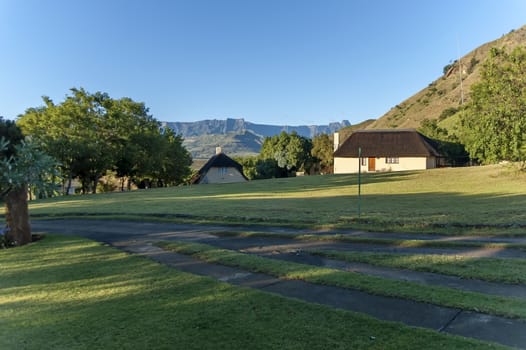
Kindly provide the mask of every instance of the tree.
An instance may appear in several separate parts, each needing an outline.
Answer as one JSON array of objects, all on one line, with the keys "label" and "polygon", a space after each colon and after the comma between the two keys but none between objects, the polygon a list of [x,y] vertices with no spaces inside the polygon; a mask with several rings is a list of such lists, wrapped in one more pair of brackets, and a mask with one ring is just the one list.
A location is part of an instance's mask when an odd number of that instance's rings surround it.
[{"label": "tree", "polygon": [[437,144],[435,146],[441,155],[445,157],[449,165],[454,166],[461,166],[466,165],[469,161],[469,155],[466,150],[464,145],[460,141],[457,135],[448,131],[448,129],[440,127],[437,120],[424,119],[421,123],[418,131],[432,140]]},{"label": "tree", "polygon": [[7,121],[0,117],[0,197],[5,203],[5,210],[6,224],[4,240],[8,246],[14,246],[23,245],[31,242],[31,232],[29,222],[28,206],[27,202],[28,188],[36,192],[48,193],[53,186],[53,180],[56,176],[56,161],[40,150],[34,143],[23,141],[21,132],[12,121]]},{"label": "tree", "polygon": [[183,139],[181,135],[176,135],[172,129],[167,129],[160,135],[161,149],[157,151],[160,155],[159,165],[161,165],[155,173],[158,183],[166,185],[176,185],[182,183],[191,176],[191,172],[190,166],[192,163],[192,158],[190,154],[182,144],[183,143]]},{"label": "tree", "polygon": [[484,163],[492,163],[504,160],[515,161],[525,161],[526,149],[526,48],[518,47],[509,53],[504,49],[493,48],[481,69],[481,79],[479,83],[472,86],[471,101],[462,114],[461,121],[463,128],[463,140],[470,155]]},{"label": "tree", "polygon": [[153,118],[143,103],[136,102],[129,98],[114,99],[102,92],[90,93],[81,88],[74,88],[61,104],[56,104],[47,97],[43,97],[45,105],[41,107],[28,109],[25,114],[19,117],[18,124],[26,134],[31,136],[49,154],[60,160],[62,174],[67,181],[64,185],[64,192],[68,195],[72,178],[79,178],[82,184],[82,193],[96,192],[98,181],[109,171],[114,172],[122,178],[121,189],[124,189],[125,178],[130,185],[130,179],[136,177],[152,177],[170,184],[180,183],[190,170],[189,154],[182,145],[182,138],[169,132],[162,132],[158,121]]},{"label": "tree", "polygon": [[247,156],[245,157],[236,157],[235,160],[243,166],[243,172],[246,177],[250,180],[259,179],[265,179],[281,177],[288,175],[282,169],[278,167],[276,160],[272,159],[263,159],[258,156]]},{"label": "tree", "polygon": [[278,135],[267,137],[264,140],[260,154],[260,158],[264,160],[271,159],[275,160],[277,162],[277,166],[282,170],[284,176],[294,171],[308,170],[312,164],[313,160],[311,154],[312,146],[312,142],[310,139],[300,136],[295,131],[290,134],[283,131]]},{"label": "tree", "polygon": [[322,172],[327,173],[333,173],[333,167],[334,159],[333,155],[334,151],[334,145],[328,134],[320,134],[313,138],[312,143],[312,148],[311,155],[319,161],[320,167]]}]

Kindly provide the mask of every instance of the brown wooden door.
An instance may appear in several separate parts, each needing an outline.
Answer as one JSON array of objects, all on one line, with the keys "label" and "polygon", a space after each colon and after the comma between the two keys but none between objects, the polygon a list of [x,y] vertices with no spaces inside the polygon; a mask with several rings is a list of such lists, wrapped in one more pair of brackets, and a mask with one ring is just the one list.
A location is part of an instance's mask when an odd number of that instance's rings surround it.
[{"label": "brown wooden door", "polygon": [[376,158],[372,157],[370,158],[368,158],[368,171],[370,172],[374,172],[375,170],[375,162]]}]

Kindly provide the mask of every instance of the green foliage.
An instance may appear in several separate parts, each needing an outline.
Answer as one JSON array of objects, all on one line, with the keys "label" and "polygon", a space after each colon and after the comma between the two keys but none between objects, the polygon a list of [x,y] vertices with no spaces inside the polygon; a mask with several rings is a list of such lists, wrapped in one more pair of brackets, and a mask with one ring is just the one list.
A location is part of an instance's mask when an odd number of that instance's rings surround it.
[{"label": "green foliage", "polygon": [[286,177],[288,173],[279,167],[276,160],[272,159],[263,159],[258,156],[248,156],[246,157],[236,157],[235,160],[239,162],[243,167],[243,172],[246,177],[250,180],[259,179],[267,179],[281,177]]},{"label": "green foliage", "polygon": [[136,102],[129,98],[113,99],[105,93],[97,92],[92,94],[82,89],[73,88],[70,95],[60,104],[55,104],[47,97],[43,97],[45,105],[41,107],[28,109],[18,120],[18,124],[24,132],[38,142],[44,150],[60,161],[62,175],[67,179],[78,177],[82,183],[82,192],[95,192],[100,178],[110,171],[115,171],[119,177],[138,178],[150,177],[161,183],[168,184],[178,184],[184,181],[190,172],[189,166],[191,162],[190,156],[182,144],[182,138],[169,130],[161,131],[159,122],[152,117],[143,103]]},{"label": "green foliage", "polygon": [[56,160],[44,152],[33,142],[24,140],[22,132],[14,122],[0,117],[0,191],[1,197],[5,197],[7,193],[14,189],[28,188],[30,192],[42,197],[52,193],[55,185],[54,180],[58,177]]},{"label": "green foliage", "polygon": [[20,188],[27,186],[30,192],[41,198],[50,196],[55,192],[56,182],[59,178],[58,167],[57,161],[52,157],[40,150],[38,146],[32,142],[21,141],[23,142],[15,147],[15,155],[7,160],[3,158],[0,172],[3,174],[2,183],[8,182],[14,188]]},{"label": "green foliage", "polygon": [[484,163],[495,163],[503,160],[516,161],[526,161],[526,48],[518,47],[509,53],[504,49],[492,49],[488,58],[484,63],[481,69],[481,82],[472,86],[471,101],[462,114],[461,120],[464,131],[463,140],[470,155]]},{"label": "green foliage", "polygon": [[24,137],[21,130],[14,121],[7,120],[0,116],[0,138],[7,142],[3,142],[3,146],[0,155],[3,158],[9,158],[15,154],[15,147],[23,141]]},{"label": "green foliage", "polygon": [[[436,142],[436,147],[440,154],[444,156],[449,164],[453,166],[465,165],[469,160],[469,156],[465,149],[465,146],[461,143],[456,135],[449,133],[447,129],[439,126],[437,120],[424,119],[421,124],[419,131],[426,136]],[[454,109],[446,109],[443,113],[447,111],[449,113]]]},{"label": "green foliage", "polygon": [[455,60],[451,63],[450,63],[443,67],[443,73],[444,75],[448,73],[451,68],[456,64],[457,60]]},{"label": "green foliage", "polygon": [[472,57],[469,63],[467,71],[469,75],[470,74],[473,73],[475,66],[480,62],[476,57]]},{"label": "green foliage", "polygon": [[333,142],[330,137],[326,134],[321,134],[317,136],[312,140],[313,148],[312,146],[311,155],[318,160],[320,164],[321,172],[326,173],[332,173],[334,159],[333,155],[333,151],[334,147]]},{"label": "green foliage", "polygon": [[295,131],[289,134],[283,131],[278,135],[270,137],[266,137],[261,148],[260,158],[264,160],[275,160],[277,163],[277,167],[288,173],[296,171],[303,171],[309,169],[313,162],[311,154],[312,146],[312,141],[305,137],[298,135]]},{"label": "green foliage", "polygon": [[455,107],[449,107],[445,109],[444,109],[440,115],[438,119],[440,121],[444,120],[458,113],[459,109]]}]

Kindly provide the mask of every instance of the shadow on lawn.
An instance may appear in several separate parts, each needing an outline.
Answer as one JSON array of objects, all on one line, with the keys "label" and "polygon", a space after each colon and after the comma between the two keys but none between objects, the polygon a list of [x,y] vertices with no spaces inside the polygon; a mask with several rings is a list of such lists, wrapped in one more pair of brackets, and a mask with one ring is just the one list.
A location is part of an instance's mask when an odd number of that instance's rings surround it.
[{"label": "shadow on lawn", "polygon": [[468,229],[500,228],[505,229],[522,228],[526,227],[526,195],[494,194],[479,194],[469,195],[445,192],[434,192],[432,193],[406,194],[362,194],[360,204],[360,217],[358,217],[358,198],[357,194],[326,197],[298,198],[246,198],[232,200],[227,204],[219,199],[216,204],[219,209],[222,205],[229,205],[231,210],[218,217],[211,211],[201,216],[194,211],[194,215],[203,219],[250,222],[286,223],[331,225],[335,228],[351,227],[355,224],[370,226],[372,230],[379,229],[385,230],[384,224],[397,231],[409,227],[415,228]]},{"label": "shadow on lawn", "polygon": [[[319,190],[335,188],[343,186],[353,186],[358,184],[358,174],[330,174],[332,175],[308,176],[302,177],[300,180],[304,182],[302,186],[298,186],[297,177],[287,178],[282,178],[270,180],[265,180],[258,183],[258,181],[250,182],[254,184],[261,184],[265,181],[272,181],[273,185],[277,185],[275,188],[273,187],[274,192],[292,193],[297,192],[301,192],[306,189],[311,190]],[[418,171],[407,171],[405,172],[393,172],[371,173],[362,173],[360,177],[362,185],[369,184],[390,182],[403,181],[419,173]],[[264,185],[268,188],[268,183]]]},{"label": "shadow on lawn", "polygon": [[[10,336],[0,338],[0,347],[9,348],[23,347],[28,349],[45,348],[158,348],[211,349],[224,346],[230,349],[298,347],[324,348],[328,339],[336,339],[347,346],[362,348],[370,341],[368,336],[372,330],[379,334],[389,334],[376,342],[386,346],[396,337],[410,336],[414,331],[398,325],[382,323],[367,317],[336,311],[329,311],[325,308],[242,288],[238,288],[206,278],[184,273],[158,265],[147,260],[118,253],[113,250],[96,255],[91,248],[83,251],[41,255],[52,260],[54,255],[58,261],[41,269],[35,266],[29,274],[22,274],[22,282],[15,281],[16,277],[11,275],[2,281],[2,286],[24,285],[24,300],[9,301],[9,288],[4,289],[5,302],[0,305],[0,312],[7,316],[2,330]],[[61,245],[64,238],[57,238],[52,241],[45,239],[36,244],[48,244],[49,254],[54,243]],[[21,260],[30,260],[33,256],[25,251],[19,251]],[[364,335],[357,339],[357,332]],[[354,332],[347,332],[350,327]]]}]

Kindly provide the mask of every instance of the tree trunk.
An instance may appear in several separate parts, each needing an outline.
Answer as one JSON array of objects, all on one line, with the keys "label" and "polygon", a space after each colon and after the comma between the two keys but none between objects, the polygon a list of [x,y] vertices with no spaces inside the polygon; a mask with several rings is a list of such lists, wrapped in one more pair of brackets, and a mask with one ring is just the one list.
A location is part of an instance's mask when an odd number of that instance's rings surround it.
[{"label": "tree trunk", "polygon": [[96,194],[97,192],[97,186],[100,179],[101,178],[97,175],[95,175],[93,179],[93,183],[92,194]]},{"label": "tree trunk", "polygon": [[69,174],[66,187],[64,195],[68,195],[70,194],[70,190],[72,185],[72,175],[70,172]]},{"label": "tree trunk", "polygon": [[29,220],[27,197],[27,188],[25,185],[24,187],[10,191],[5,197],[6,211],[5,209],[6,227],[7,225],[6,237],[8,245],[13,246],[20,246],[32,242]]}]

